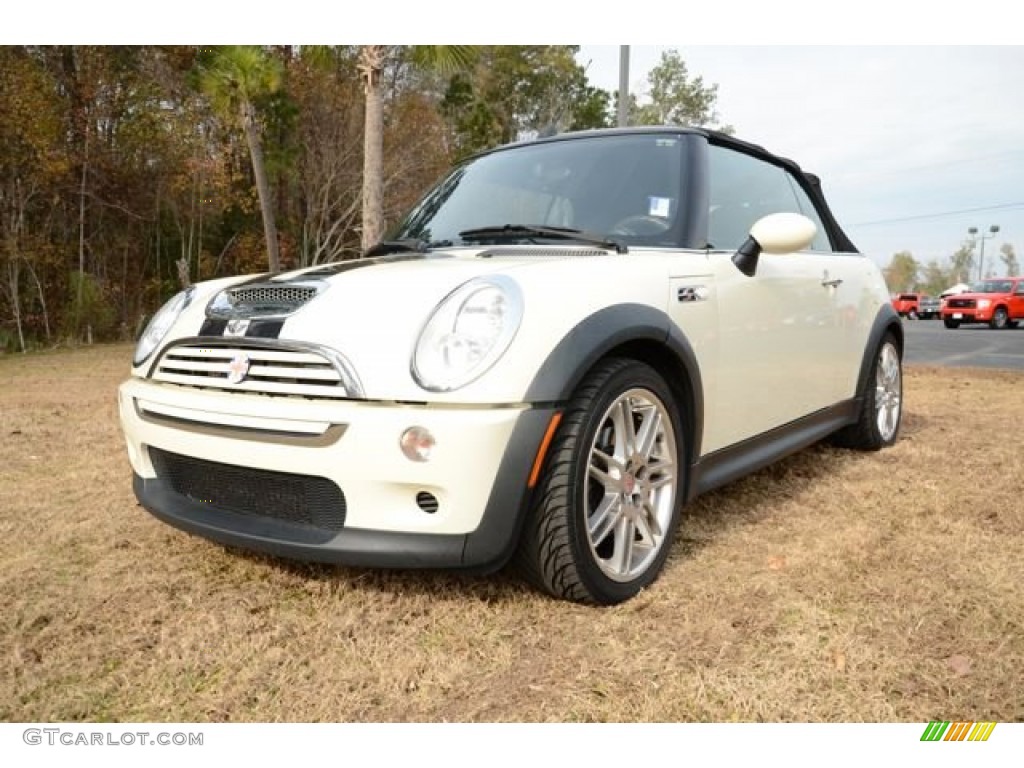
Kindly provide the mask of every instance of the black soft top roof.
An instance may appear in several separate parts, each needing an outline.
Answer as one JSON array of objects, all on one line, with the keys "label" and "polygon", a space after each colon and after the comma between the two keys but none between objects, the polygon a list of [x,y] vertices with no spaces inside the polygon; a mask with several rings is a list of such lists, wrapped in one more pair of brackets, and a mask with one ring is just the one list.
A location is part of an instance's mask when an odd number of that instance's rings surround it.
[{"label": "black soft top roof", "polygon": [[506,145],[479,153],[483,155],[520,145],[553,142],[598,136],[640,134],[686,134],[703,136],[712,144],[731,148],[786,168],[803,184],[805,190],[817,205],[825,226],[829,231],[835,249],[845,252],[858,252],[858,250],[836,221],[825,198],[819,177],[814,174],[806,172],[793,160],[772,153],[761,146],[712,129],[680,126],[631,126],[625,127],[569,132]]}]

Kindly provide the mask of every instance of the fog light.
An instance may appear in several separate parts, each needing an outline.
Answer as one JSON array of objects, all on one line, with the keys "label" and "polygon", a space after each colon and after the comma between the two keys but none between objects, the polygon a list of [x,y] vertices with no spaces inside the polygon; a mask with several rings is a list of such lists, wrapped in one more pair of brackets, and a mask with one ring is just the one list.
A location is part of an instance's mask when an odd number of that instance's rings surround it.
[{"label": "fog light", "polygon": [[429,492],[421,491],[416,494],[416,502],[420,509],[429,514],[435,514],[439,508],[439,502],[436,496]]},{"label": "fog light", "polygon": [[415,426],[404,431],[400,440],[400,444],[402,451],[407,458],[413,461],[422,462],[428,461],[436,441],[434,437],[426,428]]}]

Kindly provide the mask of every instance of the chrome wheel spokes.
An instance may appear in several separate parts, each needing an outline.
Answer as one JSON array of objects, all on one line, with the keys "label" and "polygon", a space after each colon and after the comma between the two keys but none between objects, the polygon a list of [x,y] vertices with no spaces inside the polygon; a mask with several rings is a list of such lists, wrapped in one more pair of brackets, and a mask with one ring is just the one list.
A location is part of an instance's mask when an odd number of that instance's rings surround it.
[{"label": "chrome wheel spokes", "polygon": [[877,364],[875,387],[875,407],[876,425],[883,440],[887,442],[893,438],[898,427],[902,402],[902,389],[900,363],[899,357],[893,344],[887,343],[882,346]]},{"label": "chrome wheel spokes", "polygon": [[615,581],[629,581],[643,573],[655,559],[665,542],[665,532],[669,529],[675,502],[676,478],[678,469],[677,438],[666,407],[653,393],[645,389],[631,389],[617,398],[606,411],[590,448],[584,494],[587,504],[586,526],[588,541],[602,572]]}]

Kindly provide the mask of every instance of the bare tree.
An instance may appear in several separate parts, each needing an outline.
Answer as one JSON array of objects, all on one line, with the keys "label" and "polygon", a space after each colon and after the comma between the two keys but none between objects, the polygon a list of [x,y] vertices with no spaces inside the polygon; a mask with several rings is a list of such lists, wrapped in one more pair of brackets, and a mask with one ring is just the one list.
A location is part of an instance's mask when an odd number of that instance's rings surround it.
[{"label": "bare tree", "polygon": [[1004,243],[1000,249],[1000,258],[1005,267],[1007,276],[1015,276],[1019,274],[1020,270],[1019,263],[1013,245],[1009,243]]}]

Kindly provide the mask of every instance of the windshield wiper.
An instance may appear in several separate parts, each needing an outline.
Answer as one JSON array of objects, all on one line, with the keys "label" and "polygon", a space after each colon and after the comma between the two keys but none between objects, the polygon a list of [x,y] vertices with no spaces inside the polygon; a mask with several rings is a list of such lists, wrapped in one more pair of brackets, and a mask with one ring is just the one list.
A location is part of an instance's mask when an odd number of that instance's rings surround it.
[{"label": "windshield wiper", "polygon": [[368,258],[395,253],[411,252],[416,253],[427,253],[433,248],[453,246],[451,240],[445,240],[428,242],[417,238],[405,238],[397,240],[383,240],[368,249],[364,254],[364,258]]},{"label": "windshield wiper", "polygon": [[505,224],[501,226],[492,226],[470,229],[459,232],[459,236],[464,240],[528,239],[536,237],[565,240],[571,240],[590,244],[605,248],[612,248],[619,253],[626,253],[628,249],[623,243],[599,235],[587,233],[580,230],[570,228]]}]

